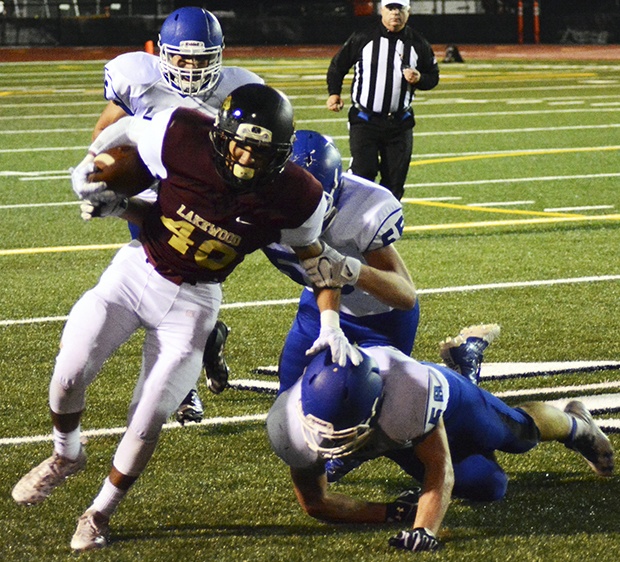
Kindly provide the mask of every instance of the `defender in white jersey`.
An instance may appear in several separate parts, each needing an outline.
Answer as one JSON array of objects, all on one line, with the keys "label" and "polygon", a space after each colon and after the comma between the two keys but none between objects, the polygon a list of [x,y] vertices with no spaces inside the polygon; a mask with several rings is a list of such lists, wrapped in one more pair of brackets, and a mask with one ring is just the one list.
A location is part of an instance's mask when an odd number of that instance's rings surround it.
[{"label": "defender in white jersey", "polygon": [[[280,393],[300,378],[310,358],[304,353],[316,338],[320,329],[320,317],[311,286],[342,285],[340,313],[340,324],[350,342],[360,345],[391,345],[408,355],[412,350],[419,319],[419,308],[414,285],[402,259],[393,245],[402,235],[404,221],[400,202],[386,189],[372,182],[342,171],[340,154],[331,139],[315,131],[298,130],[294,141],[292,160],[312,173],[323,185],[328,204],[328,209],[320,238],[340,275],[333,272],[318,271],[314,262],[306,262],[310,275],[302,266],[291,248],[280,244],[272,244],[263,250],[272,263],[298,283],[306,286],[301,296],[297,315],[285,343],[279,362]],[[347,275],[348,268],[354,273]]]},{"label": "defender in white jersey", "polygon": [[[328,204],[321,240],[341,272],[356,272],[336,284],[343,284],[340,309],[340,324],[348,340],[362,347],[379,345],[395,347],[407,356],[411,355],[419,320],[419,304],[411,278],[393,243],[401,237],[403,226],[402,205],[388,190],[372,182],[348,173],[342,174],[341,155],[331,139],[315,131],[301,130],[296,132],[292,160],[308,170],[322,183]],[[284,392],[299,379],[310,359],[304,352],[320,331],[320,317],[310,285],[321,286],[333,274],[311,260],[303,265],[310,267],[311,277],[298,261],[292,249],[279,244],[273,244],[263,250],[274,265],[306,288],[302,293],[297,314],[288,335],[279,360],[279,393]],[[441,344],[442,360],[450,359],[449,366],[468,378],[475,377],[480,370],[485,348],[499,332],[499,325],[488,324],[468,327],[456,338],[450,338]],[[329,482],[336,481],[358,466],[360,461],[332,459],[325,465]]]},{"label": "defender in white jersey", "polygon": [[[126,116],[135,116],[149,120],[162,111],[178,107],[185,107],[198,110],[212,117],[216,116],[223,101],[237,87],[250,83],[263,84],[263,79],[251,71],[238,67],[222,66],[222,54],[224,43],[221,27],[216,17],[205,9],[185,6],[168,15],[160,31],[159,43],[160,55],[156,56],[145,52],[134,52],[121,55],[106,64],[104,70],[104,96],[109,102],[96,123],[93,133],[93,141],[108,126]],[[205,348],[203,360],[209,388],[217,394],[225,388],[229,370],[223,356],[223,349],[229,330],[223,322],[218,320]],[[189,422],[201,422],[203,415],[203,407],[197,392],[194,388],[184,399],[176,413],[177,420],[182,424]],[[143,192],[139,197],[154,202],[157,196],[154,188]],[[137,238],[139,233],[138,227],[128,222],[132,238]]]},{"label": "defender in white jersey", "polygon": [[93,134],[95,138],[105,127],[127,115],[150,119],[160,111],[176,107],[186,107],[199,110],[215,118],[224,99],[237,87],[250,83],[265,83],[257,74],[243,68],[222,66],[223,36],[218,20],[213,14],[201,8],[187,7],[174,11],[162,25],[159,42],[160,57],[144,52],[134,52],[121,55],[106,64],[104,70],[104,96],[109,102],[96,124]]},{"label": "defender in white jersey", "polygon": [[[390,546],[413,551],[432,551],[439,547],[437,535],[452,496],[474,501],[495,501],[504,497],[509,479],[495,459],[495,450],[518,454],[527,452],[543,441],[557,441],[580,453],[598,476],[613,476],[614,452],[610,442],[580,401],[570,401],[563,411],[542,402],[532,402],[513,408],[445,366],[418,362],[391,347],[368,347],[363,349],[364,360],[358,365],[341,367],[333,362],[328,352],[323,352],[312,359],[301,379],[277,398],[267,417],[268,436],[275,453],[289,466],[297,499],[308,514],[321,520],[344,523],[380,523],[398,521],[412,523],[412,528],[401,531],[389,540]],[[422,485],[421,493],[409,492],[390,503],[368,502],[329,491],[324,464],[329,459],[372,459],[381,456],[389,457]]]}]

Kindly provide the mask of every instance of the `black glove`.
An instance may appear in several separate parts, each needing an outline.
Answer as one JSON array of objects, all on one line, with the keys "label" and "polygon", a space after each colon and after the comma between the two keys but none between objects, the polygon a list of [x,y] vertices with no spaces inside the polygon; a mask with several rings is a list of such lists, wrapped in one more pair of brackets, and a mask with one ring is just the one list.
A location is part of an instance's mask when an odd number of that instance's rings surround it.
[{"label": "black glove", "polygon": [[387,504],[386,509],[386,522],[414,523],[417,510],[417,506],[421,491],[420,487],[402,492],[395,501]]},{"label": "black glove", "polygon": [[413,551],[411,552],[433,551],[437,550],[440,545],[433,533],[424,528],[419,527],[412,530],[405,531],[401,531],[395,536],[389,539],[389,545],[398,548]]}]

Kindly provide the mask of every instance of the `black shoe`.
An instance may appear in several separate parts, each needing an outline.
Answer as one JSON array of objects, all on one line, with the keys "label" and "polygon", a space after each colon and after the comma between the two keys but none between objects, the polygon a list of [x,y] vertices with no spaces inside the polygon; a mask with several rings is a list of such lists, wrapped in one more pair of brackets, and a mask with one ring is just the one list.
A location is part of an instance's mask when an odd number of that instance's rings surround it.
[{"label": "black shoe", "polygon": [[182,402],[176,412],[176,419],[182,426],[189,422],[200,423],[203,419],[204,411],[202,403],[196,390],[191,390]]},{"label": "black shoe", "polygon": [[224,357],[224,348],[230,330],[226,324],[218,320],[206,343],[205,350],[203,356],[203,365],[205,369],[206,382],[209,390],[215,394],[218,394],[224,391],[228,384],[229,370]]}]

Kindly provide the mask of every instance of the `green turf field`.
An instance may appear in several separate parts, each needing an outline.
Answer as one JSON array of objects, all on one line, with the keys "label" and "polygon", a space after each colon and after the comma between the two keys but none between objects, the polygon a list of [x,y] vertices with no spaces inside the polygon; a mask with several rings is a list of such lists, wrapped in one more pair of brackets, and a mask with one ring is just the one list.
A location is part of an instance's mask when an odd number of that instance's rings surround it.
[{"label": "green turf field", "polygon": [[[442,65],[442,79],[436,90],[420,93],[415,103],[417,121],[414,151],[405,197],[406,234],[398,244],[420,292],[422,315],[414,354],[417,358],[436,361],[439,340],[472,323],[498,322],[503,333],[485,354],[491,363],[620,361],[620,63],[513,61]],[[174,423],[164,432],[154,459],[112,520],[113,541],[109,548],[80,558],[115,561],[240,560],[255,561],[398,560],[557,561],[620,561],[620,486],[618,479],[599,480],[580,457],[558,444],[545,444],[525,456],[498,456],[512,479],[505,501],[490,506],[453,502],[441,534],[445,547],[440,554],[413,554],[391,551],[386,541],[399,527],[332,526],[312,520],[297,506],[285,466],[271,453],[262,424],[273,396],[234,389],[213,397],[201,379],[199,390],[205,405],[206,423],[182,428]],[[73,303],[95,283],[118,247],[128,239],[126,225],[116,218],[82,223],[66,169],[82,160],[96,119],[103,107],[101,62],[0,64],[0,516],[0,560],[74,560],[68,545],[78,517],[89,505],[107,474],[139,368],[141,333],[136,334],[106,365],[90,392],[82,428],[89,433],[88,467],[36,508],[20,508],[10,498],[11,487],[31,467],[50,454],[47,390],[63,322]],[[274,380],[251,372],[256,367],[274,365],[295,310],[299,289],[258,254],[250,256],[225,284],[225,304],[220,317],[233,328],[226,351],[234,379]],[[299,128],[313,128],[333,136],[344,157],[348,157],[346,115],[327,112],[324,74],[329,60],[226,60],[227,64],[245,65],[291,96]],[[483,385],[515,404],[525,400],[602,395],[607,405],[594,410],[603,426],[618,429],[620,370],[611,368],[544,376],[490,380]],[[337,485],[344,492],[375,500],[390,498],[413,484],[396,466],[382,460],[367,463]]]}]

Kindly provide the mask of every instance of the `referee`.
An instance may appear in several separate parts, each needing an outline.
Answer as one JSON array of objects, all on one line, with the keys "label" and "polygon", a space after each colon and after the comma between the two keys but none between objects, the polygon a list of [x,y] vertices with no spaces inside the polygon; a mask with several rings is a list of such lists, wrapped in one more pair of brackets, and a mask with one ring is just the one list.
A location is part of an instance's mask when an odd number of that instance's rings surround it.
[{"label": "referee", "polygon": [[413,129],[415,121],[411,104],[416,89],[429,91],[439,83],[439,68],[431,46],[425,38],[406,24],[409,17],[410,0],[381,0],[381,22],[370,30],[353,33],[332,60],[327,72],[328,97],[327,109],[339,112],[344,106],[341,96],[343,79],[354,66],[354,76],[351,88],[351,107],[349,111],[349,140],[352,159],[350,169],[355,174],[373,181],[380,172],[380,184],[386,187],[400,200],[403,194],[413,147]]}]

